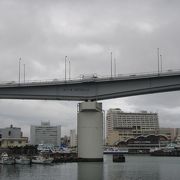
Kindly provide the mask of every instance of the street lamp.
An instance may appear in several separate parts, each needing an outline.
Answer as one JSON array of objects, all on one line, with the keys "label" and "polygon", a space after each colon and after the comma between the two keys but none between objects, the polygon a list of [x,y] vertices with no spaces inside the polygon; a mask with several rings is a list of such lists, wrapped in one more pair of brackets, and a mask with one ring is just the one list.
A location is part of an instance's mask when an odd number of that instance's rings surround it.
[{"label": "street lamp", "polygon": [[66,80],[66,66],[67,56],[65,56],[65,82]]},{"label": "street lamp", "polygon": [[25,69],[26,71],[25,67],[25,63],[24,66],[24,84],[25,82]]},{"label": "street lamp", "polygon": [[69,59],[69,81],[71,78],[71,63]]},{"label": "street lamp", "polygon": [[111,57],[111,79],[112,77],[112,52],[110,53]]},{"label": "street lamp", "polygon": [[21,58],[19,58],[19,85],[20,83],[21,78],[20,80],[21,71]]},{"label": "street lamp", "polygon": [[161,53],[160,57],[161,69],[161,73],[162,71],[162,55]]},{"label": "street lamp", "polygon": [[157,52],[158,62],[158,76],[159,74],[159,48],[157,48]]},{"label": "street lamp", "polygon": [[114,57],[114,75],[116,78],[116,59]]}]

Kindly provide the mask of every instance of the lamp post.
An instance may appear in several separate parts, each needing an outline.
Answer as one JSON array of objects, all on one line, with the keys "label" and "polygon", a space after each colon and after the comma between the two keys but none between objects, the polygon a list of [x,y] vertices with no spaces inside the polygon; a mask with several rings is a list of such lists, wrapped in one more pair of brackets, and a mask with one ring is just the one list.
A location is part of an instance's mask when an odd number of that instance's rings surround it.
[{"label": "lamp post", "polygon": [[162,55],[161,53],[160,58],[161,70],[162,73]]},{"label": "lamp post", "polygon": [[67,56],[65,56],[65,82],[66,80],[66,66]]},{"label": "lamp post", "polygon": [[25,69],[26,71],[25,67],[25,63],[24,66],[24,84],[25,82]]},{"label": "lamp post", "polygon": [[116,78],[116,59],[114,57],[114,75]]},{"label": "lamp post", "polygon": [[111,57],[111,79],[112,77],[112,52],[110,53]]},{"label": "lamp post", "polygon": [[159,74],[159,48],[157,48],[157,52],[158,62],[158,76]]},{"label": "lamp post", "polygon": [[71,62],[69,60],[69,81],[71,78]]},{"label": "lamp post", "polygon": [[19,85],[21,80],[20,78],[22,77],[20,77],[21,73],[21,58],[19,58]]}]

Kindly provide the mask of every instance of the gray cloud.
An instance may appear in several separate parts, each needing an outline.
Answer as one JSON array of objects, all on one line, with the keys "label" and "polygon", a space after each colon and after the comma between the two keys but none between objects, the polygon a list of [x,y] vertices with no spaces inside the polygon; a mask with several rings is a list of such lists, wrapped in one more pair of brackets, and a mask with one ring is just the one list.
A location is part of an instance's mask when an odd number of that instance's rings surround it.
[{"label": "gray cloud", "polygon": [[[153,0],[149,1],[139,0],[133,1],[129,0],[125,1],[117,1],[119,0],[107,1],[102,0],[96,1],[69,1],[47,0],[31,1],[27,0],[23,1],[19,0],[2,0],[0,3],[0,70],[1,72],[0,81],[18,81],[18,61],[21,56],[22,64],[26,64],[26,80],[59,79],[64,79],[64,58],[66,54],[71,62],[71,74],[73,78],[79,77],[80,74],[89,74],[96,73],[102,76],[110,74],[110,52],[112,51],[117,63],[117,74],[131,73],[150,72],[157,71],[157,47],[159,47],[163,57],[163,70],[174,69],[179,69],[180,65],[179,61],[180,53],[179,49],[180,45],[180,40],[179,36],[180,28],[180,24],[179,19],[180,15],[179,8],[180,2],[176,0],[171,2],[167,0]],[[76,127],[76,103],[50,101],[30,101],[0,100],[0,119],[2,128],[12,123],[23,128],[26,135],[30,124],[38,124],[43,120],[50,120],[55,124],[62,124],[66,133],[68,129]],[[166,126],[180,127],[179,118],[179,92],[174,92],[170,93],[157,94],[103,101],[104,108],[119,107],[128,111],[137,111],[141,110],[158,111],[161,125]]]}]

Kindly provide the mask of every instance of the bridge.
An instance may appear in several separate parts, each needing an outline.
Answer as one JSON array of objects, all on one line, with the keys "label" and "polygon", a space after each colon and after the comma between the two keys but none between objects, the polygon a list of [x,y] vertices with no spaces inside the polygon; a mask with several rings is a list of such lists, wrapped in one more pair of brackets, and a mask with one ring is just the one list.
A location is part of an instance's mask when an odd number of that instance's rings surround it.
[{"label": "bridge", "polygon": [[92,161],[103,161],[103,118],[102,103],[97,103],[98,100],[110,99],[115,98],[146,94],[174,91],[180,90],[180,71],[168,71],[166,72],[156,73],[136,74],[126,75],[124,76],[122,75],[114,77],[105,77],[99,78],[96,76],[88,77],[82,77],[81,79],[75,80],[61,81],[57,80],[42,82],[35,82],[15,83],[17,82],[0,83],[0,99],[24,99],[47,100],[61,100],[82,101],[86,101],[78,104],[78,110],[77,128],[78,136],[78,157],[84,160],[86,159]]},{"label": "bridge", "polygon": [[94,101],[108,99],[123,97],[145,94],[149,94],[156,93],[173,91],[180,90],[180,71],[168,72],[147,74],[140,74],[138,75],[134,74],[123,76],[110,77],[100,78],[94,76],[87,78],[82,78],[77,80],[61,81],[55,80],[44,82],[32,82],[20,83],[12,82],[4,83],[0,84],[0,99],[19,99],[52,100],[59,100],[82,101]]}]

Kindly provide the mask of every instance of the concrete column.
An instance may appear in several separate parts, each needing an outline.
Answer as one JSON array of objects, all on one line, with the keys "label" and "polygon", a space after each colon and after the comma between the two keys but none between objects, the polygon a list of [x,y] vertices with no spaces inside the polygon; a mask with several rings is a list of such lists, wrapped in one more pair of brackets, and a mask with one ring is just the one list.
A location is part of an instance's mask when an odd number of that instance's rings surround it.
[{"label": "concrete column", "polygon": [[83,160],[92,161],[103,161],[103,118],[102,107],[102,103],[92,102],[81,102],[83,103],[79,103],[78,110],[77,128],[78,140],[78,157]]}]

